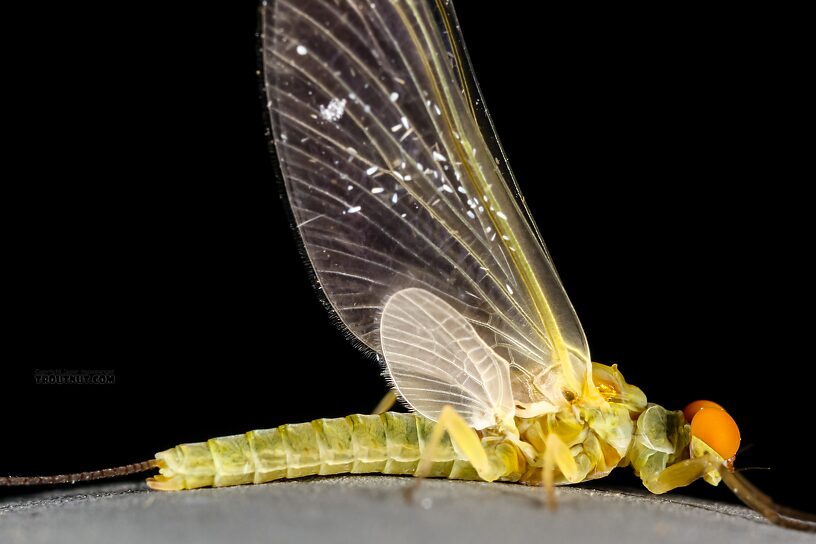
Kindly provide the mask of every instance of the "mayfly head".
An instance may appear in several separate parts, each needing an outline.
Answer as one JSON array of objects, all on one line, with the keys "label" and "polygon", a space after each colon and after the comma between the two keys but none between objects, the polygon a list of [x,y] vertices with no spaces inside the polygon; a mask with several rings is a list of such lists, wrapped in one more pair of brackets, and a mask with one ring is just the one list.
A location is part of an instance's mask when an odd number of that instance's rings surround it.
[{"label": "mayfly head", "polygon": [[725,460],[727,466],[732,466],[740,444],[740,431],[734,419],[719,405],[711,401],[703,400],[698,400],[689,404],[683,411],[686,420],[691,426],[691,437],[699,440]]},{"label": "mayfly head", "polygon": [[717,461],[716,472],[706,474],[704,478],[710,483],[716,484],[722,481],[739,499],[774,523],[785,527],[816,533],[816,515],[777,504],[767,495],[760,490],[735,469],[734,463],[740,443],[740,431],[735,421],[719,404],[705,400],[691,402],[683,411],[684,419],[690,424],[691,454],[693,458],[713,458]]}]

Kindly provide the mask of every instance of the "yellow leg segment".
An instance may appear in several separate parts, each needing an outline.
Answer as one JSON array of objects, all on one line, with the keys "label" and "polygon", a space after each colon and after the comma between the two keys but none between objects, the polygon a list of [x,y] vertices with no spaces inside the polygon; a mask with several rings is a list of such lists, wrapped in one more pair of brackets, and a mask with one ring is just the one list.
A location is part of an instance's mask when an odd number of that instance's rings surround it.
[{"label": "yellow leg segment", "polygon": [[707,456],[703,456],[682,461],[669,466],[663,470],[653,478],[643,483],[652,493],[659,494],[665,493],[678,487],[683,487],[702,477],[707,473],[716,468],[716,463]]},{"label": "yellow leg segment", "polygon": [[397,400],[396,395],[393,390],[389,390],[372,411],[372,415],[378,415],[386,412],[392,408],[395,404]]},{"label": "yellow leg segment", "polygon": [[549,506],[554,509],[557,507],[555,495],[555,486],[554,482],[555,468],[557,467],[568,481],[572,483],[577,483],[581,478],[578,467],[572,454],[566,443],[555,434],[552,433],[547,436],[544,458],[544,465],[542,469],[542,484],[547,496]]},{"label": "yellow leg segment", "polygon": [[444,406],[428,442],[422,452],[416,472],[415,477],[422,478],[428,476],[432,463],[446,431],[451,439],[478,473],[479,477],[486,481],[493,481],[501,477],[500,471],[489,462],[487,454],[476,431],[450,406]]}]

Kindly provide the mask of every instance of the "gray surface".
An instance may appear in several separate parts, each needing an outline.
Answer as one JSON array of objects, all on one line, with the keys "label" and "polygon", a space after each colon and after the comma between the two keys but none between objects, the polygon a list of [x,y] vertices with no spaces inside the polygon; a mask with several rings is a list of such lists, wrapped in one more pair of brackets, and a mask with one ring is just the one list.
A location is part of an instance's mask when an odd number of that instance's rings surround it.
[{"label": "gray surface", "polygon": [[657,497],[635,491],[595,490],[584,488],[559,488],[559,509],[553,512],[541,506],[541,490],[518,485],[424,480],[410,503],[403,492],[414,480],[380,476],[354,476],[278,482],[262,485],[168,493],[148,491],[144,485],[135,483],[90,485],[26,495],[0,502],[0,544],[51,542],[65,544],[128,543],[293,542],[343,542],[389,544],[408,542],[489,542],[494,544],[563,542],[572,544],[581,542],[672,543],[737,542],[741,543],[816,542],[815,536],[773,527],[748,509],[682,497]]}]

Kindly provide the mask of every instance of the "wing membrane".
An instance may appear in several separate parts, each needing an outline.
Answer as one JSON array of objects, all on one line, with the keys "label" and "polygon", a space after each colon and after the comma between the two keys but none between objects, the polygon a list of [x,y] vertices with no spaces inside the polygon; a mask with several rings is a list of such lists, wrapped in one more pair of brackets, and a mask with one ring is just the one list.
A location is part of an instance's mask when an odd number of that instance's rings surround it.
[{"label": "wing membrane", "polygon": [[419,288],[409,288],[396,293],[386,302],[381,322],[382,349],[387,363],[389,375],[401,396],[409,400],[417,411],[436,421],[444,405],[451,405],[473,428],[482,429],[514,416],[515,410],[511,388],[508,363],[500,358],[484,341],[465,318],[438,296]]},{"label": "wing membrane", "polygon": [[420,288],[455,308],[499,358],[509,363],[513,396],[522,411],[551,411],[563,403],[563,387],[579,394],[587,373],[588,352],[583,332],[533,224],[514,194],[515,185],[505,163],[493,156],[498,140],[482,136],[490,122],[470,98],[479,94],[466,63],[453,9],[423,1],[279,0],[264,7],[264,55],[266,83],[276,148],[290,204],[320,286],[345,326],[363,343],[382,354],[381,323],[385,301],[403,289]]}]

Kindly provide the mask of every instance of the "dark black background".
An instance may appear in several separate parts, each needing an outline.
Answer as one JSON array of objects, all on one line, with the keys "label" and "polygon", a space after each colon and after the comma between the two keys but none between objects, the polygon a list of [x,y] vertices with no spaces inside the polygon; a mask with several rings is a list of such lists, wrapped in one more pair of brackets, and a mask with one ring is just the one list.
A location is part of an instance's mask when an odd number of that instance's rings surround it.
[{"label": "dark black background", "polygon": [[[227,6],[139,4],[94,9],[67,3],[41,4],[7,16],[2,200],[3,250],[0,472],[21,474],[84,470],[139,461],[177,443],[319,417],[369,411],[386,390],[377,366],[357,352],[328,318],[301,263],[276,185],[267,143],[258,75],[256,5],[234,2]],[[749,475],[764,489],[788,504],[806,508],[805,490],[814,484],[811,449],[814,372],[811,357],[813,287],[811,201],[805,190],[813,181],[811,96],[802,13],[736,11],[596,12],[584,7],[570,13],[534,10],[527,4],[462,2],[458,9],[466,41],[487,102],[515,172],[585,328],[595,360],[614,364],[653,401],[675,409],[696,398],[711,398],[726,406],[741,425],[744,445],[754,446],[737,458],[741,466],[772,467]],[[35,386],[35,368],[115,369],[115,386]],[[684,491],[729,500],[728,492],[698,483]],[[639,485],[625,470],[617,481]]]}]

